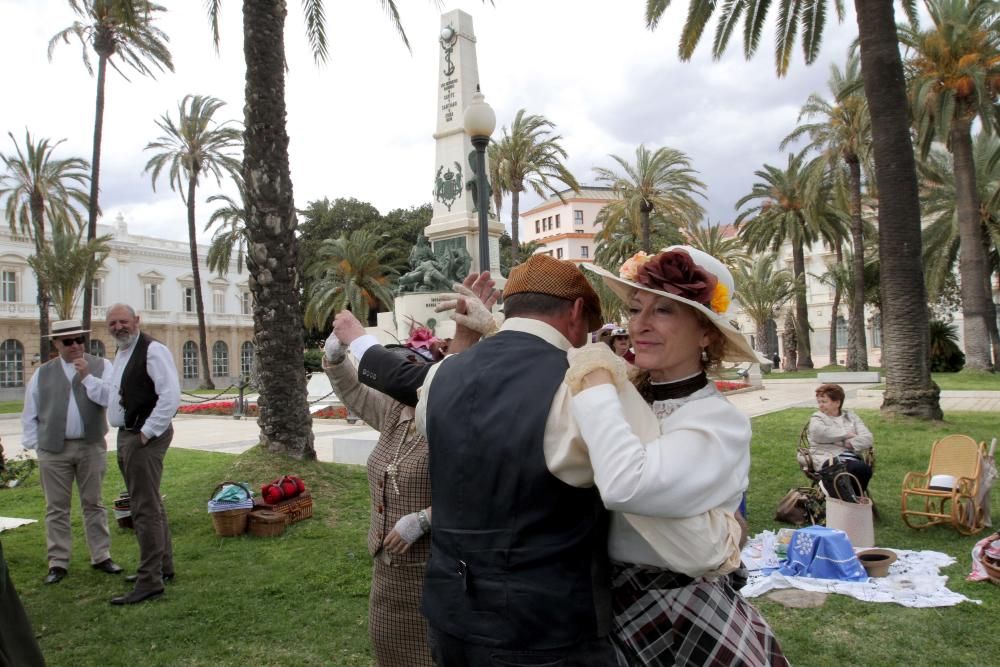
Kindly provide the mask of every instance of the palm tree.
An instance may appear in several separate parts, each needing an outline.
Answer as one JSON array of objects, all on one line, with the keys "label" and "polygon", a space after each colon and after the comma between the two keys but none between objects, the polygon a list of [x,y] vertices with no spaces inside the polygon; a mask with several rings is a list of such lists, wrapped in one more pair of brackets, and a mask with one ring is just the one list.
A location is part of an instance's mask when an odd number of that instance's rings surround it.
[{"label": "palm tree", "polygon": [[[956,189],[957,174],[950,154],[935,146],[919,165],[922,182],[922,203],[928,223],[923,234],[923,253],[929,296],[936,301],[947,290],[959,261],[960,249],[960,238]],[[991,275],[1000,270],[998,263],[998,250],[1000,238],[1000,141],[995,134],[981,132],[973,139],[973,155],[977,193],[980,234],[986,262],[984,289],[988,295],[992,292]],[[987,323],[993,348],[993,358],[999,358],[995,311],[990,297],[987,303]]]},{"label": "palm tree", "polygon": [[363,230],[356,230],[348,235],[344,234],[337,238],[323,240],[313,264],[306,269],[313,282],[308,297],[305,313],[305,325],[321,329],[328,323],[334,313],[348,306],[361,322],[367,322],[371,310],[380,304],[391,308],[394,299],[390,283],[391,277],[397,274],[397,268],[386,262],[392,251],[384,244],[382,239]]},{"label": "palm tree", "polygon": [[976,117],[981,118],[984,132],[990,132],[1000,117],[994,104],[1000,91],[1000,3],[984,0],[925,0],[933,26],[926,31],[900,25],[900,40],[910,51],[906,64],[921,154],[926,156],[933,141],[944,139],[953,157],[957,216],[960,244],[960,268],[964,340],[967,368],[990,371],[993,367],[988,319],[995,316],[990,310],[991,295],[987,287],[988,275],[982,239],[982,225],[971,129]]},{"label": "palm tree", "polygon": [[241,145],[241,132],[228,122],[217,123],[213,116],[225,103],[211,96],[186,95],[178,106],[178,122],[165,113],[155,124],[165,133],[146,146],[145,150],[159,151],[146,163],[144,173],[151,172],[151,179],[154,190],[161,171],[168,166],[170,187],[179,193],[187,208],[187,221],[196,310],[198,319],[199,343],[203,374],[202,388],[215,389],[210,372],[195,220],[196,191],[202,176],[214,176],[218,184],[224,175],[239,174],[240,162],[230,154]]},{"label": "palm tree", "polygon": [[28,259],[28,263],[34,271],[40,282],[44,281],[50,290],[52,304],[55,308],[58,318],[64,320],[72,318],[81,292],[88,276],[92,276],[103,264],[110,251],[111,235],[105,235],[89,242],[85,240],[85,230],[81,225],[77,230],[53,228],[52,243],[43,247]]},{"label": "palm tree", "polygon": [[710,224],[690,227],[684,231],[688,244],[718,259],[732,271],[736,271],[742,266],[750,262],[750,257],[738,235],[726,235],[727,227],[720,224],[714,224]]},{"label": "palm tree", "polygon": [[805,285],[805,271],[804,248],[822,238],[829,238],[836,233],[841,224],[827,205],[828,187],[810,176],[803,154],[789,154],[786,169],[767,165],[754,173],[759,180],[752,186],[751,192],[736,203],[737,210],[756,200],[760,203],[738,213],[735,224],[749,251],[758,252],[767,249],[778,252],[787,241],[792,248],[794,277],[799,282],[795,306],[798,343],[798,368],[812,368],[810,333]]},{"label": "palm tree", "polygon": [[[641,250],[642,223],[639,217],[629,217],[633,212],[617,207],[606,206],[596,215],[595,226],[601,227],[595,236],[596,251],[594,257],[594,262],[616,273],[622,263]],[[656,212],[649,217],[650,245],[655,248],[661,248],[685,242],[683,234],[679,228]]]},{"label": "palm tree", "polygon": [[846,287],[854,292],[853,304],[855,309],[850,313],[851,345],[848,350],[848,371],[866,371],[868,367],[864,320],[864,225],[862,217],[862,167],[866,168],[868,182],[873,181],[870,162],[871,122],[867,101],[860,89],[860,59],[852,54],[848,59],[844,72],[832,64],[828,86],[833,102],[815,94],[811,95],[800,111],[799,123],[805,118],[817,120],[799,126],[782,142],[781,147],[804,136],[810,140],[807,148],[820,154],[833,176],[844,173],[839,167],[842,163],[847,169],[847,187],[849,194],[849,209],[854,267],[852,274],[858,282]]},{"label": "palm tree", "polygon": [[[8,155],[0,154],[5,170],[0,176],[0,199],[6,198],[4,213],[12,232],[24,234],[34,241],[35,255],[41,255],[46,247],[46,233],[67,232],[72,228],[80,229],[83,217],[77,207],[88,208],[89,199],[85,188],[89,179],[87,162],[80,158],[57,159],[52,155],[63,140],[53,143],[48,139],[34,140],[26,129],[23,147],[17,143],[12,133],[8,133],[14,146],[14,153]],[[39,350],[42,359],[47,359],[49,351],[49,319],[50,291],[44,275],[39,275],[37,282],[39,313]]]},{"label": "palm tree", "polygon": [[697,172],[692,168],[689,157],[680,150],[667,147],[662,147],[651,152],[643,144],[636,149],[635,163],[631,164],[624,159],[615,155],[609,156],[621,167],[622,173],[606,168],[594,168],[598,180],[609,185],[618,197],[606,206],[610,215],[625,215],[628,219],[641,221],[642,239],[642,250],[652,252],[650,233],[650,214],[657,213],[678,227],[694,227],[704,214],[703,208],[695,199],[695,195],[704,197],[704,184],[696,178]]},{"label": "palm tree", "polygon": [[512,265],[519,264],[519,198],[526,184],[541,198],[553,193],[562,198],[552,181],[559,181],[579,193],[580,186],[563,162],[569,156],[560,144],[561,136],[551,134],[554,124],[541,115],[529,114],[523,108],[518,110],[508,132],[505,126],[502,131],[502,136],[491,153],[491,159],[497,163],[490,169],[496,172],[493,187],[511,194],[511,213]]},{"label": "palm tree", "polygon": [[[872,142],[877,182],[882,195],[878,211],[880,238],[880,287],[885,297],[883,363],[887,373],[882,412],[940,420],[939,390],[931,379],[928,361],[928,312],[926,294],[923,287],[920,248],[921,224],[915,161],[910,133],[910,114],[899,50],[893,3],[855,0],[863,82],[872,122]],[[833,4],[839,21],[844,19],[844,0],[790,0],[780,3],[758,0],[721,3],[707,0],[692,0],[679,47],[681,59],[689,60],[716,8],[720,10],[713,47],[713,56],[720,58],[741,18],[744,23],[744,53],[748,59],[755,53],[770,6],[778,5],[776,67],[779,77],[787,73],[790,53],[800,35],[797,29],[802,25],[801,39],[806,62],[811,63],[817,57],[829,6]],[[671,0],[647,0],[646,24],[654,30]],[[909,23],[916,25],[916,0],[900,1]]]},{"label": "palm tree", "polygon": [[206,201],[210,203],[218,201],[223,205],[212,213],[205,227],[206,231],[219,223],[213,235],[207,258],[208,269],[216,271],[220,275],[226,273],[231,262],[233,250],[237,250],[237,273],[241,273],[245,262],[248,242],[247,228],[248,208],[246,187],[240,174],[234,174],[233,180],[238,189],[238,200],[224,194],[211,195]]},{"label": "palm tree", "polygon": [[[95,240],[99,207],[99,183],[105,97],[106,70],[109,63],[121,73],[119,63],[144,75],[155,76],[150,64],[160,71],[173,71],[173,63],[167,45],[169,37],[153,25],[158,13],[165,11],[164,7],[146,0],[68,0],[73,11],[83,19],[62,30],[49,40],[48,55],[50,62],[54,49],[60,41],[68,43],[71,35],[81,42],[83,61],[89,74],[94,74],[87,48],[92,47],[98,56],[96,102],[87,233],[87,241]],[[83,329],[90,329],[92,300],[92,281],[88,280],[84,289],[83,316]]]},{"label": "palm tree", "polygon": [[739,264],[734,274],[734,280],[739,303],[743,310],[753,321],[757,332],[755,341],[757,350],[763,353],[769,358],[774,351],[768,349],[766,332],[770,321],[777,317],[779,311],[798,291],[799,282],[789,270],[785,269],[774,270],[777,260],[777,255],[769,252],[752,263]]}]

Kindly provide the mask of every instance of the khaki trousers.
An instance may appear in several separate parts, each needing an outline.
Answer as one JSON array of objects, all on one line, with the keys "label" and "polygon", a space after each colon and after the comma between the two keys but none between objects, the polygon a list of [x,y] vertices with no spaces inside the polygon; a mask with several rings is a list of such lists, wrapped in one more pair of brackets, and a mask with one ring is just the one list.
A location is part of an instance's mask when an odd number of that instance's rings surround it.
[{"label": "khaki trousers", "polygon": [[110,557],[110,535],[108,527],[107,511],[101,500],[102,485],[107,463],[106,459],[107,445],[104,439],[93,443],[67,439],[62,452],[54,453],[38,448],[40,478],[46,500],[46,522],[48,566],[68,569],[71,551],[71,507],[73,482],[77,485],[84,522],[86,540],[89,548],[91,563],[98,563]]},{"label": "khaki trousers", "polygon": [[139,432],[131,432],[119,427],[117,439],[117,460],[129,493],[131,514],[140,552],[135,589],[140,591],[159,590],[163,588],[162,575],[174,573],[171,535],[166,514],[160,494],[160,486],[163,469],[163,461],[173,435],[172,425],[162,434],[142,445]]}]

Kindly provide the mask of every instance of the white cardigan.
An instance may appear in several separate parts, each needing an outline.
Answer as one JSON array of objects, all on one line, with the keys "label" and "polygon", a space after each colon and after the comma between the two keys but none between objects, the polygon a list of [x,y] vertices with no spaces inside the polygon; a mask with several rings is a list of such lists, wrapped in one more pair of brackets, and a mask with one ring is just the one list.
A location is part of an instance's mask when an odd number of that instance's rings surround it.
[{"label": "white cardigan", "polygon": [[[873,448],[873,435],[860,418],[852,411],[842,410],[840,417],[831,417],[819,411],[814,412],[809,419],[808,436],[810,447],[810,455],[818,465],[849,450],[846,445],[850,444],[853,450],[859,453]],[[856,435],[850,438],[847,432],[852,432]]]}]

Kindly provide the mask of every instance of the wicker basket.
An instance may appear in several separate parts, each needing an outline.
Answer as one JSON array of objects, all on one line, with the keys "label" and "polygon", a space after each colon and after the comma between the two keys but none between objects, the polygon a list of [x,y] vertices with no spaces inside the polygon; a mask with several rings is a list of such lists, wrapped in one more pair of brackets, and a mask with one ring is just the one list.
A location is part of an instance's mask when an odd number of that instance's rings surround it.
[{"label": "wicker basket", "polygon": [[[247,532],[248,520],[251,509],[248,508],[228,510],[216,512],[210,512],[215,530],[218,535],[224,537],[241,535]],[[210,497],[210,499],[227,484],[234,484],[242,487],[247,490],[248,495],[252,495],[245,485],[235,482],[227,481],[217,485]]]},{"label": "wicker basket", "polygon": [[985,570],[991,581],[996,584],[1000,585],[1000,563],[994,563],[985,557],[980,559],[980,562]]},{"label": "wicker basket", "polygon": [[301,494],[291,499],[282,501],[274,504],[268,504],[259,498],[254,498],[254,510],[265,509],[282,513],[288,516],[287,521],[290,524],[309,518],[313,516],[313,502],[309,491],[306,491]]},{"label": "wicker basket", "polygon": [[253,511],[249,515],[249,532],[255,536],[260,537],[266,537],[279,536],[284,533],[289,518],[286,514],[269,510],[258,509]]}]

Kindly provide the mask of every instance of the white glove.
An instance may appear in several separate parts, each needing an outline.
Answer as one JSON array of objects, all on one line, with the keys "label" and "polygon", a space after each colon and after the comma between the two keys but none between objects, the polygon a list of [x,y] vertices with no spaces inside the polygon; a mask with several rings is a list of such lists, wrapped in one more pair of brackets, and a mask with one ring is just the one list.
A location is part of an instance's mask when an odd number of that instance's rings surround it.
[{"label": "white glove", "polygon": [[417,512],[402,516],[396,523],[394,528],[401,538],[409,544],[412,544],[423,536],[425,532],[421,525]]},{"label": "white glove", "polygon": [[616,356],[609,346],[602,342],[597,342],[578,348],[571,348],[568,352],[569,368],[566,373],[565,382],[574,396],[582,390],[584,378],[594,370],[603,369],[611,373],[615,385],[619,388],[623,388],[628,382],[628,366],[622,357]]},{"label": "white glove", "polygon": [[325,356],[327,361],[332,364],[338,364],[342,362],[346,355],[346,351],[345,347],[336,336],[332,332],[325,342],[324,347]]},{"label": "white glove", "polygon": [[452,319],[459,325],[463,326],[484,336],[489,336],[495,333],[498,328],[496,321],[490,311],[472,290],[459,283],[455,283],[452,287],[455,291],[454,298],[439,303],[435,308],[435,312],[442,312],[457,309],[459,297],[464,297],[467,313],[463,314],[456,312],[452,314]]}]

